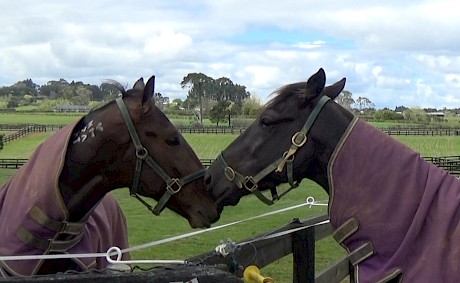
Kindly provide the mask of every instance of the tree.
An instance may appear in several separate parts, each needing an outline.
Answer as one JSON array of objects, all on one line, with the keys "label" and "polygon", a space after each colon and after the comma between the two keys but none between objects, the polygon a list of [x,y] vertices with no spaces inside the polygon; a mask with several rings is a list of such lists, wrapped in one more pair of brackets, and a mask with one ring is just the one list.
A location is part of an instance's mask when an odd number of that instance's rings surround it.
[{"label": "tree", "polygon": [[202,73],[190,73],[185,77],[184,77],[181,83],[182,88],[188,87],[189,90],[186,102],[189,109],[197,105],[199,106],[200,112],[200,117],[210,109],[212,102],[229,101],[235,103],[232,107],[232,112],[237,113],[241,110],[244,99],[250,97],[250,93],[246,90],[246,87],[233,83],[228,77],[222,77],[216,80]]},{"label": "tree", "polygon": [[356,104],[358,105],[358,109],[361,111],[365,110],[366,109],[374,108],[375,106],[368,98],[364,97],[358,97],[358,98],[355,103]]},{"label": "tree", "polygon": [[259,97],[252,95],[243,100],[242,110],[242,114],[245,115],[253,116],[258,115],[263,106]]},{"label": "tree", "polygon": [[31,79],[25,79],[27,80],[19,81],[12,86],[4,87],[0,88],[0,96],[13,96],[22,98],[27,95],[31,96],[36,97],[38,93],[38,85],[34,83]]},{"label": "tree", "polygon": [[381,109],[383,110],[379,110],[375,111],[374,115],[374,119],[379,120],[402,120],[404,119],[403,115],[395,112],[388,109]]},{"label": "tree", "polygon": [[212,108],[209,114],[211,122],[216,123],[218,127],[220,121],[225,121],[225,120],[230,113],[231,109],[229,107],[232,103],[226,100],[220,100],[222,101],[218,101],[216,105]]},{"label": "tree", "polygon": [[181,99],[177,98],[176,98],[172,100],[172,104],[174,104],[178,106],[178,107],[182,107],[182,105],[183,101]]},{"label": "tree", "polygon": [[347,110],[352,111],[352,105],[356,103],[352,97],[352,93],[346,90],[343,90],[340,95],[336,98],[336,102]]},{"label": "tree", "polygon": [[429,115],[426,112],[419,108],[409,108],[403,112],[404,119],[406,120],[418,122],[422,123],[426,123],[430,121]]},{"label": "tree", "polygon": [[180,84],[183,89],[187,87],[189,88],[188,94],[187,98],[189,107],[193,107],[197,105],[199,106],[200,116],[199,114],[200,119],[200,123],[202,126],[203,108],[203,99],[209,100],[213,87],[212,83],[213,79],[209,77],[202,73],[190,73],[185,77],[184,77]]}]

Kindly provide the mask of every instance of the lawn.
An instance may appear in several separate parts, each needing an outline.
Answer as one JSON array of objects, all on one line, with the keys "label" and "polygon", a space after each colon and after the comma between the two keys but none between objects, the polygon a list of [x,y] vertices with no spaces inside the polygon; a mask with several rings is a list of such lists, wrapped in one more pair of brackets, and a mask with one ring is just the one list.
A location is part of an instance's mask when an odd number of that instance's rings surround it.
[{"label": "lawn", "polygon": [[[232,239],[234,241],[238,241],[269,231],[286,224],[294,218],[306,218],[327,213],[326,207],[304,207],[268,217],[246,222],[223,229],[217,230],[192,237],[134,252],[133,257],[139,259],[183,259],[212,250],[218,245],[220,240]],[[159,218],[155,216],[136,200],[130,197],[127,189],[121,189],[114,192],[128,220],[130,245],[134,246],[169,237],[193,231],[186,220],[166,209]],[[252,196],[244,197],[236,207],[227,207],[224,211],[220,220],[214,225],[221,225],[301,203],[309,196],[313,196],[318,200],[328,200],[327,194],[317,185],[311,181],[305,180],[298,189],[290,193],[275,205],[269,207],[263,204],[256,198]],[[458,155],[460,151],[460,137],[412,137],[398,136],[396,138],[425,156]],[[185,134],[184,136],[200,158],[213,158],[237,137],[236,135]],[[17,141],[6,144],[0,154],[0,158],[28,158],[38,144],[46,139],[51,133],[41,133],[32,135]],[[316,257],[318,270],[322,269],[344,254],[344,250],[339,247],[330,237],[317,243],[317,252]],[[263,273],[274,278],[276,282],[292,282],[292,258],[289,256],[274,263],[263,269]],[[15,170],[7,169],[0,169],[0,183],[4,183]]]}]

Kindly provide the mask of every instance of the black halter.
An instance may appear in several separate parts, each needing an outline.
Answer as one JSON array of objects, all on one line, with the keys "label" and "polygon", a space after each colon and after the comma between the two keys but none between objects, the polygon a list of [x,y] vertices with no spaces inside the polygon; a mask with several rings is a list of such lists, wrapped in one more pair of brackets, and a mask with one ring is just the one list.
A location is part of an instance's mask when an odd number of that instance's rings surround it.
[{"label": "black halter", "polygon": [[[229,181],[237,185],[240,189],[244,188],[250,192],[255,194],[261,201],[268,205],[272,205],[274,202],[294,188],[298,187],[300,181],[294,183],[293,174],[293,162],[297,149],[303,146],[307,140],[307,134],[315,121],[324,105],[331,99],[327,96],[320,97],[320,99],[300,131],[295,133],[291,138],[292,144],[288,151],[284,152],[283,156],[269,165],[254,176],[245,176],[241,174],[228,165],[225,160],[222,151],[217,158],[218,161],[224,170],[224,174]],[[276,189],[271,190],[272,196],[272,200],[271,200],[264,196],[258,188],[258,182],[275,170],[278,172],[283,172],[284,165],[287,165],[287,171],[288,183],[290,184],[290,188],[289,188],[278,196]]]},{"label": "black halter", "polygon": [[[116,101],[124,119],[135,147],[137,160],[132,186],[130,188],[130,195],[137,199],[156,215],[160,215],[170,197],[179,192],[182,188],[182,186],[199,178],[204,176],[205,172],[204,169],[180,179],[176,178],[171,178],[154,160],[149,154],[146,148],[142,144],[138,136],[126,106],[122,98],[117,98]],[[144,161],[163,179],[166,184],[166,191],[154,208],[141,198],[137,193],[137,189],[138,189],[143,161]]]}]

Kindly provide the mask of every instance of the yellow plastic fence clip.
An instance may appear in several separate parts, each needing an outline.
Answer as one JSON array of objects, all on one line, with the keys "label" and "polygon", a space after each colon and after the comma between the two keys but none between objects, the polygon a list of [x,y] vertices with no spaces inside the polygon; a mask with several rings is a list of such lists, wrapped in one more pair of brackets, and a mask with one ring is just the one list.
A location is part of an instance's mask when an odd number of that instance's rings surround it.
[{"label": "yellow plastic fence clip", "polygon": [[274,283],[273,279],[269,277],[265,277],[260,274],[260,271],[258,267],[253,265],[249,265],[251,266],[246,267],[243,274],[244,281],[247,283]]}]

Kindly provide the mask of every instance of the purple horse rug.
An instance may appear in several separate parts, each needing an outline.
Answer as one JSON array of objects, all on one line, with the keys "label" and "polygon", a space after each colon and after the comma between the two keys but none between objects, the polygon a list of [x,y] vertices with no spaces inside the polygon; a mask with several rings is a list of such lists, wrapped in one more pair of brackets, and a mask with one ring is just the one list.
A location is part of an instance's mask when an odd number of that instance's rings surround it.
[{"label": "purple horse rug", "polygon": [[[95,208],[81,223],[68,223],[68,211],[63,202],[58,186],[58,179],[64,163],[66,150],[72,132],[76,123],[67,126],[40,145],[25,165],[20,168],[17,172],[0,190],[0,256],[27,255],[94,253],[105,252],[112,246],[117,246],[123,249],[128,247],[126,221],[117,202],[111,194],[107,194]],[[27,276],[36,274],[43,263],[43,260],[17,260],[13,261],[0,261],[0,277],[8,275]],[[105,258],[81,258],[72,260],[84,271],[93,268],[104,269],[108,264]],[[130,255],[124,255],[126,260]]]},{"label": "purple horse rug", "polygon": [[355,118],[335,150],[329,163],[328,174],[330,189],[330,198],[329,213],[335,239],[349,251],[349,258],[355,269],[355,282],[386,282],[392,279],[400,278],[400,282],[460,282],[460,180],[434,165],[423,160],[418,154],[389,136],[360,120]]}]

